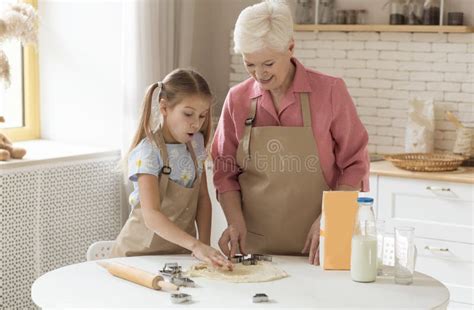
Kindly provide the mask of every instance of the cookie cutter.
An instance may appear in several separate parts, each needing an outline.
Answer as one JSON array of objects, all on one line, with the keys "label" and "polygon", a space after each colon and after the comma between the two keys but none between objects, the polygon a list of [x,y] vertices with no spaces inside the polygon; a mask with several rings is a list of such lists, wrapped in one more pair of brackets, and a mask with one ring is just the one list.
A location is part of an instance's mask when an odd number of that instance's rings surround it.
[{"label": "cookie cutter", "polygon": [[243,260],[242,263],[244,265],[255,265],[257,264],[257,260],[254,258],[247,258]]},{"label": "cookie cutter", "polygon": [[232,256],[230,259],[231,262],[235,264],[237,263],[241,263],[244,259],[244,256],[240,254],[235,254],[237,255]]},{"label": "cookie cutter", "polygon": [[176,263],[165,263],[165,264],[162,270],[159,270],[160,273],[165,276],[176,276],[180,277],[182,271],[180,266]]},{"label": "cookie cutter", "polygon": [[267,261],[272,262],[272,256],[264,254],[250,254],[252,258],[256,259],[258,261]]},{"label": "cookie cutter", "polygon": [[192,300],[192,299],[191,295],[184,293],[174,293],[172,294],[171,295],[171,302],[175,304],[188,302]]},{"label": "cookie cutter", "polygon": [[189,278],[185,277],[177,276],[172,276],[170,280],[170,282],[178,286],[187,287],[195,287],[195,282]]},{"label": "cookie cutter", "polygon": [[253,301],[253,303],[257,303],[268,302],[269,300],[268,296],[264,293],[258,293],[254,295],[252,299]]}]

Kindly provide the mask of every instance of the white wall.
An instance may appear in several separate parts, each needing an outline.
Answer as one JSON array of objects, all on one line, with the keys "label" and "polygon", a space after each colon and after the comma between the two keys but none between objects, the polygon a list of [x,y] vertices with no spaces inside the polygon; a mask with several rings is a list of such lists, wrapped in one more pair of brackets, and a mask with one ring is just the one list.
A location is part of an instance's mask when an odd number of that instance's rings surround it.
[{"label": "white wall", "polygon": [[122,92],[121,77],[121,33],[122,5],[120,0],[94,1],[63,1],[43,0],[38,2],[41,19],[39,38],[41,119],[42,138],[81,144],[119,148],[121,144]]},{"label": "white wall", "polygon": [[198,0],[200,4],[196,4],[193,52],[192,60],[193,66],[201,72],[207,79],[216,98],[216,107],[214,113],[219,112],[228,90],[229,78],[229,65],[230,61],[229,50],[229,37],[239,14],[242,9],[248,6],[259,2],[259,0]]}]

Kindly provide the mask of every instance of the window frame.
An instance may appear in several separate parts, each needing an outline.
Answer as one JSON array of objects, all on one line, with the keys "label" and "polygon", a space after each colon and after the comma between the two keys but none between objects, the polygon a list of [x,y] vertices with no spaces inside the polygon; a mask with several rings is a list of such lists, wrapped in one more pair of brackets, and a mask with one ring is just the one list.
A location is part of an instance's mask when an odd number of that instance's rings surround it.
[{"label": "window frame", "polygon": [[[23,86],[24,114],[24,126],[17,128],[7,128],[1,129],[1,132],[8,136],[13,141],[29,140],[40,139],[40,119],[39,96],[39,71],[37,46],[30,44],[22,47],[23,67]],[[23,2],[31,4],[36,10],[38,7],[37,0],[23,0]]]}]

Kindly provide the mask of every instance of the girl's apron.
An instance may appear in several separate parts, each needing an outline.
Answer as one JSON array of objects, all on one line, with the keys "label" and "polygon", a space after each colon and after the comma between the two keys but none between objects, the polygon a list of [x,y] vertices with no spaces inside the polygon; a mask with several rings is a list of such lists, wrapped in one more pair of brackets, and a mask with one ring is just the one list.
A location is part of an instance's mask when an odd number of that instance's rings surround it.
[{"label": "girl's apron", "polygon": [[[162,134],[160,129],[155,135],[155,140],[160,150],[163,161],[163,167],[160,173],[159,179],[160,195],[160,206],[158,210],[166,216],[180,228],[195,237],[196,235],[195,222],[200,184],[200,178],[196,156],[190,142],[186,143],[187,148],[190,153],[193,160],[195,171],[195,179],[192,188],[184,187],[168,179],[171,172],[167,150]],[[162,238],[146,227],[140,205],[137,205],[132,211],[128,219],[117,238],[116,243],[112,251],[111,257],[162,254],[178,254],[191,253],[187,250]]]},{"label": "girl's apron", "polygon": [[300,101],[303,119],[303,127],[285,127],[281,126],[253,127],[256,111],[256,98],[251,103],[250,112],[245,124],[245,132],[237,150],[237,162],[242,170],[239,179],[241,189],[243,213],[248,231],[246,243],[248,253],[289,254],[301,254],[309,231],[313,223],[321,213],[322,192],[329,189],[322,173],[319,160],[319,155],[312,128],[310,111],[307,93],[300,93]]}]

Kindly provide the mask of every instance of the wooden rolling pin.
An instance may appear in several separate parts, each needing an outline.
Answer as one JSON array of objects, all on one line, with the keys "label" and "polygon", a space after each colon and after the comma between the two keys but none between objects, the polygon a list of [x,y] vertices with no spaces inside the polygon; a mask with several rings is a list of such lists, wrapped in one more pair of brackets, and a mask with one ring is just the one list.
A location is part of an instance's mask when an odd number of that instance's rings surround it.
[{"label": "wooden rolling pin", "polygon": [[164,281],[163,277],[134,267],[118,263],[104,262],[98,262],[96,263],[108,270],[111,274],[118,277],[135,283],[152,289],[158,290],[163,289],[167,291],[178,291],[179,287],[171,283]]}]

